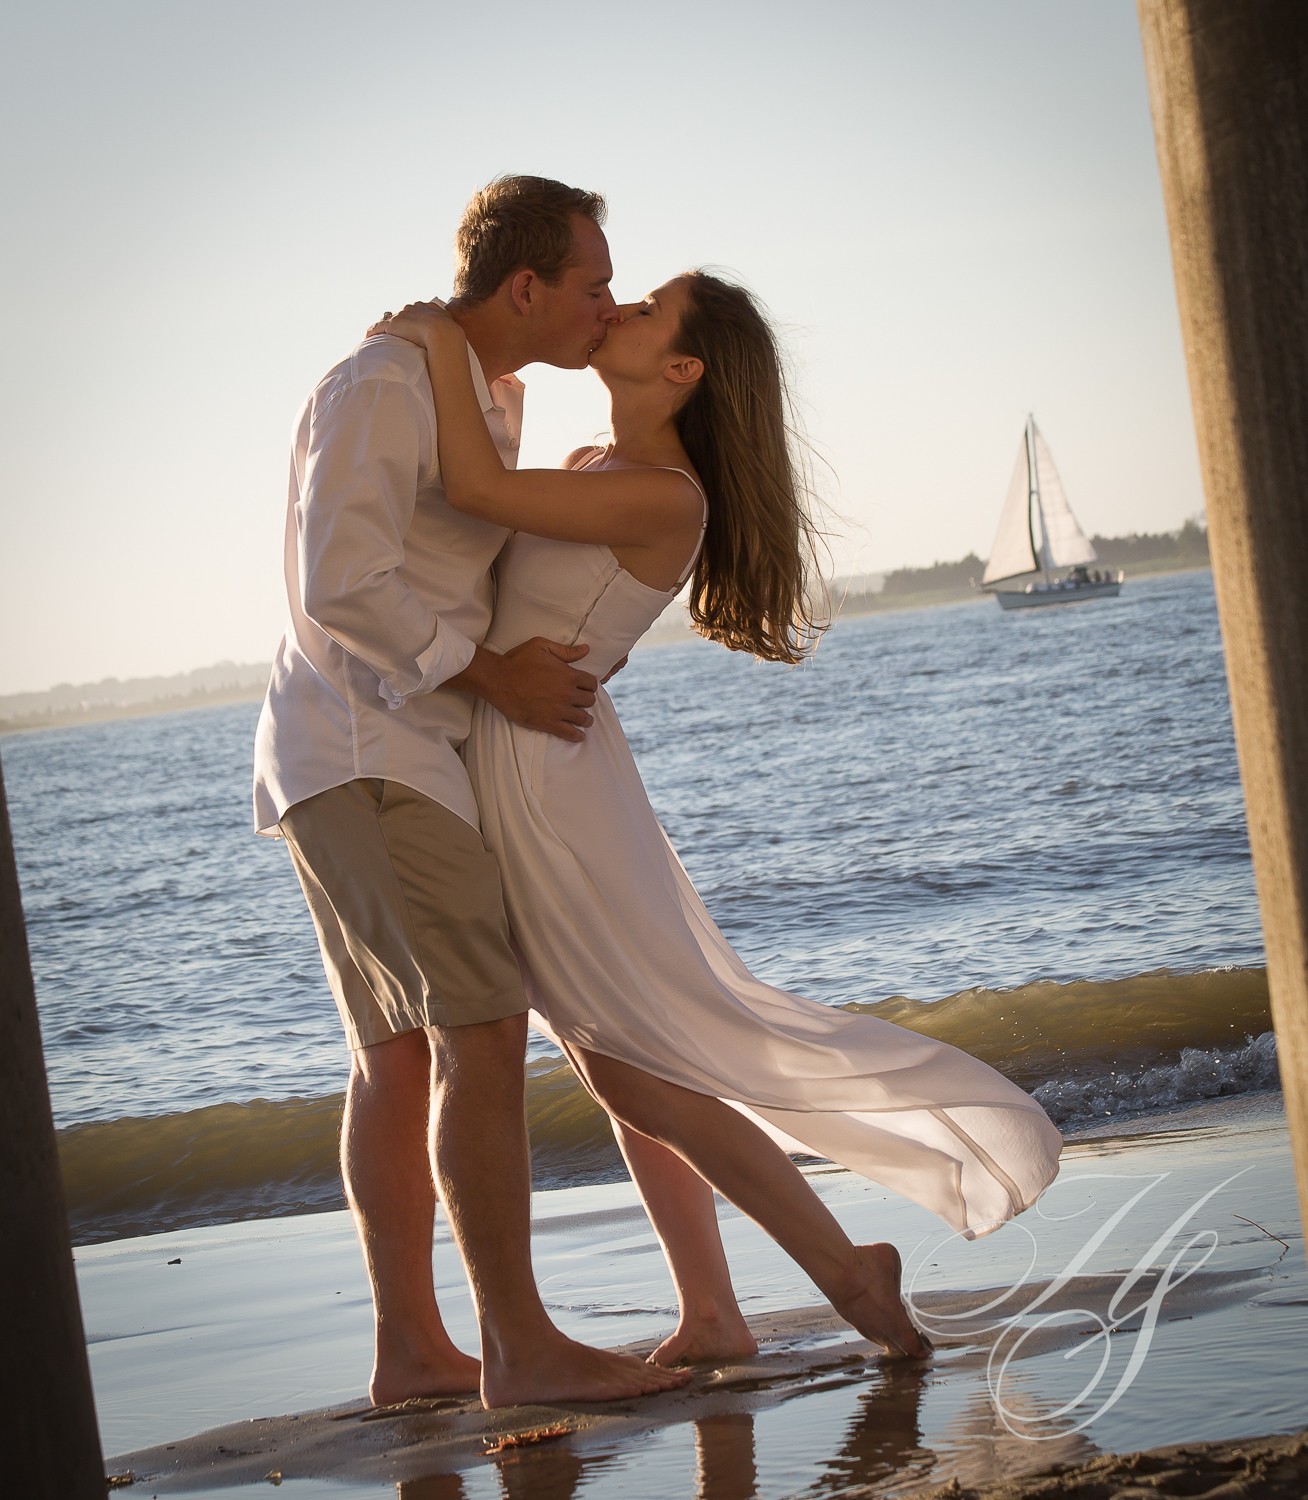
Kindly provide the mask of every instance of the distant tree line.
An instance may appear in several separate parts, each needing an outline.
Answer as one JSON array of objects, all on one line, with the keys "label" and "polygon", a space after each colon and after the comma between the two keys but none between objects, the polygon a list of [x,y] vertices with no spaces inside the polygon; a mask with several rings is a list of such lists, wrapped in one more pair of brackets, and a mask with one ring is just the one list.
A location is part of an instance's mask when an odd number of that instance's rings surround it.
[{"label": "distant tree line", "polygon": [[[1095,536],[1091,539],[1101,565],[1110,570],[1156,565],[1175,567],[1205,566],[1209,559],[1206,527],[1189,518],[1178,531],[1157,534],[1135,533],[1115,538]],[[936,563],[930,567],[897,569],[886,574],[882,596],[897,596],[949,590],[967,590],[974,579],[979,581],[985,566],[984,560],[970,553],[958,561]]]},{"label": "distant tree line", "polygon": [[1102,564],[1110,568],[1129,567],[1133,565],[1163,562],[1202,566],[1209,562],[1208,537],[1206,527],[1189,518],[1177,532],[1154,534],[1132,534],[1117,538],[1092,537],[1092,542]]},{"label": "distant tree line", "polygon": [[967,589],[972,580],[979,580],[984,569],[984,561],[971,552],[962,559],[952,562],[938,562],[928,567],[898,569],[887,573],[881,594],[886,595],[912,594],[945,589]]}]

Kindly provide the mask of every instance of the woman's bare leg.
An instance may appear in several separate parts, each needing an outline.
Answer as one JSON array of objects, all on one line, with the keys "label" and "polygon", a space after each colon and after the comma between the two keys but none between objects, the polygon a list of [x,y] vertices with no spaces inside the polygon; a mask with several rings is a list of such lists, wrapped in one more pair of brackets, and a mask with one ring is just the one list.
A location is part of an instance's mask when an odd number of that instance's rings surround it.
[{"label": "woman's bare leg", "polygon": [[653,1363],[667,1365],[746,1358],[757,1353],[757,1344],[742,1315],[734,1292],[720,1234],[712,1188],[674,1151],[615,1119],[613,1123],[618,1142],[662,1248],[675,1286],[679,1305],[678,1329],[649,1356]]},{"label": "woman's bare leg", "polygon": [[841,1315],[862,1334],[893,1352],[923,1357],[931,1348],[910,1320],[900,1297],[900,1257],[892,1244],[854,1246],[786,1154],[749,1119],[720,1100],[668,1083],[625,1063],[581,1049],[571,1049],[591,1091],[616,1120],[674,1151],[708,1182],[756,1222],[800,1265]]}]

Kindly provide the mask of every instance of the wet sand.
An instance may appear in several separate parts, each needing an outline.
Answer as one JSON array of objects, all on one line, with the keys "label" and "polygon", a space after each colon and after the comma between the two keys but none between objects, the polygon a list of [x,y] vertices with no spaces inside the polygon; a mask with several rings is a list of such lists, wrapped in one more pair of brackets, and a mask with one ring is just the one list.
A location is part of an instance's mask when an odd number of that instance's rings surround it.
[{"label": "wet sand", "polygon": [[[272,1482],[286,1495],[458,1500],[587,1497],[987,1496],[1308,1495],[1308,1446],[1293,1435],[1308,1425],[1308,1280],[1283,1120],[1273,1096],[1217,1103],[1067,1147],[1062,1176],[1036,1211],[973,1245],[954,1240],[928,1215],[839,1170],[812,1168],[809,1178],[856,1238],[893,1238],[905,1252],[912,1301],[938,1346],[928,1365],[887,1364],[836,1321],[786,1259],[748,1222],[724,1210],[724,1229],[744,1308],[761,1340],[757,1359],[699,1373],[687,1391],[614,1405],[536,1407],[486,1414],[473,1402],[439,1402],[377,1412],[358,1398],[368,1364],[369,1308],[356,1248],[343,1214],[184,1232],[80,1250],[79,1274],[109,1473],[134,1476],[127,1494],[230,1494],[232,1485]],[[537,1265],[545,1298],[566,1331],[598,1343],[648,1349],[670,1328],[672,1298],[660,1257],[628,1187],[616,1185],[544,1193],[537,1198]],[[435,1253],[443,1305],[456,1338],[473,1348],[471,1313],[452,1249],[442,1232]],[[1155,1461],[1117,1456],[1170,1448]]]}]

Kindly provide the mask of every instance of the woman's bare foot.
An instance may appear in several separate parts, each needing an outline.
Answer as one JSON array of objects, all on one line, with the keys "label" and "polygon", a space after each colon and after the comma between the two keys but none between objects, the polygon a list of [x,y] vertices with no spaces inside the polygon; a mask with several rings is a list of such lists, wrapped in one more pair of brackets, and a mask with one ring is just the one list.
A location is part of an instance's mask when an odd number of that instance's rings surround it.
[{"label": "woman's bare foot", "polygon": [[432,1351],[422,1357],[402,1351],[389,1351],[384,1355],[379,1351],[369,1387],[369,1398],[375,1406],[389,1406],[413,1399],[477,1394],[480,1387],[481,1361],[463,1353],[450,1342],[447,1347]]},{"label": "woman's bare foot", "polygon": [[621,1400],[682,1388],[690,1379],[690,1372],[662,1369],[634,1356],[593,1348],[560,1335],[529,1348],[515,1347],[511,1356],[492,1365],[488,1358],[483,1368],[481,1389],[483,1405],[489,1409],[515,1405],[583,1401]]},{"label": "woman's bare foot", "polygon": [[660,1344],[648,1358],[651,1363],[668,1368],[699,1363],[719,1364],[751,1357],[758,1353],[758,1345],[739,1309],[733,1305],[729,1313],[715,1308],[692,1315],[684,1310],[676,1331]]},{"label": "woman's bare foot", "polygon": [[828,1294],[835,1310],[868,1340],[881,1344],[891,1356],[926,1358],[934,1347],[912,1322],[902,1300],[900,1287],[902,1268],[899,1252],[891,1243],[882,1243],[856,1247],[856,1263],[837,1295]]}]

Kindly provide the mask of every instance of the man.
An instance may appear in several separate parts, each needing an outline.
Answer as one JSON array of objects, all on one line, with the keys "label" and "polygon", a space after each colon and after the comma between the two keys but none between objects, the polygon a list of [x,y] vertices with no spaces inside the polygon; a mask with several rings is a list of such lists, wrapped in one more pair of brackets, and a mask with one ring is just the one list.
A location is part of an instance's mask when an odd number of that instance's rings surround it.
[{"label": "man", "polygon": [[[457,750],[468,732],[474,696],[484,698],[516,722],[577,741],[590,722],[596,679],[571,665],[585,650],[534,639],[501,657],[481,648],[494,597],[490,566],[507,533],[450,508],[440,485],[433,401],[423,351],[395,339],[369,338],[321,381],[302,410],[294,442],[285,561],[291,619],[275,662],[256,740],[255,811],[258,831],[286,839],[312,915],[353,1058],[342,1135],[342,1173],[373,1289],[376,1343],[369,1397],[377,1404],[478,1389],[487,1407],[553,1399],[608,1399],[667,1389],[682,1377],[568,1340],[545,1315],[532,1275],[529,1244],[529,1165],[523,1109],[526,1002],[509,943],[497,870],[478,833],[477,808]],[[488,427],[506,464],[515,464],[523,390],[511,373],[533,360],[581,369],[615,317],[602,198],[543,178],[501,177],[470,202],[457,234],[458,270],[451,310],[468,335],[472,372]],[[471,1284],[482,1337],[482,1367],[452,1344],[436,1307],[430,1254],[438,1188]]]}]

